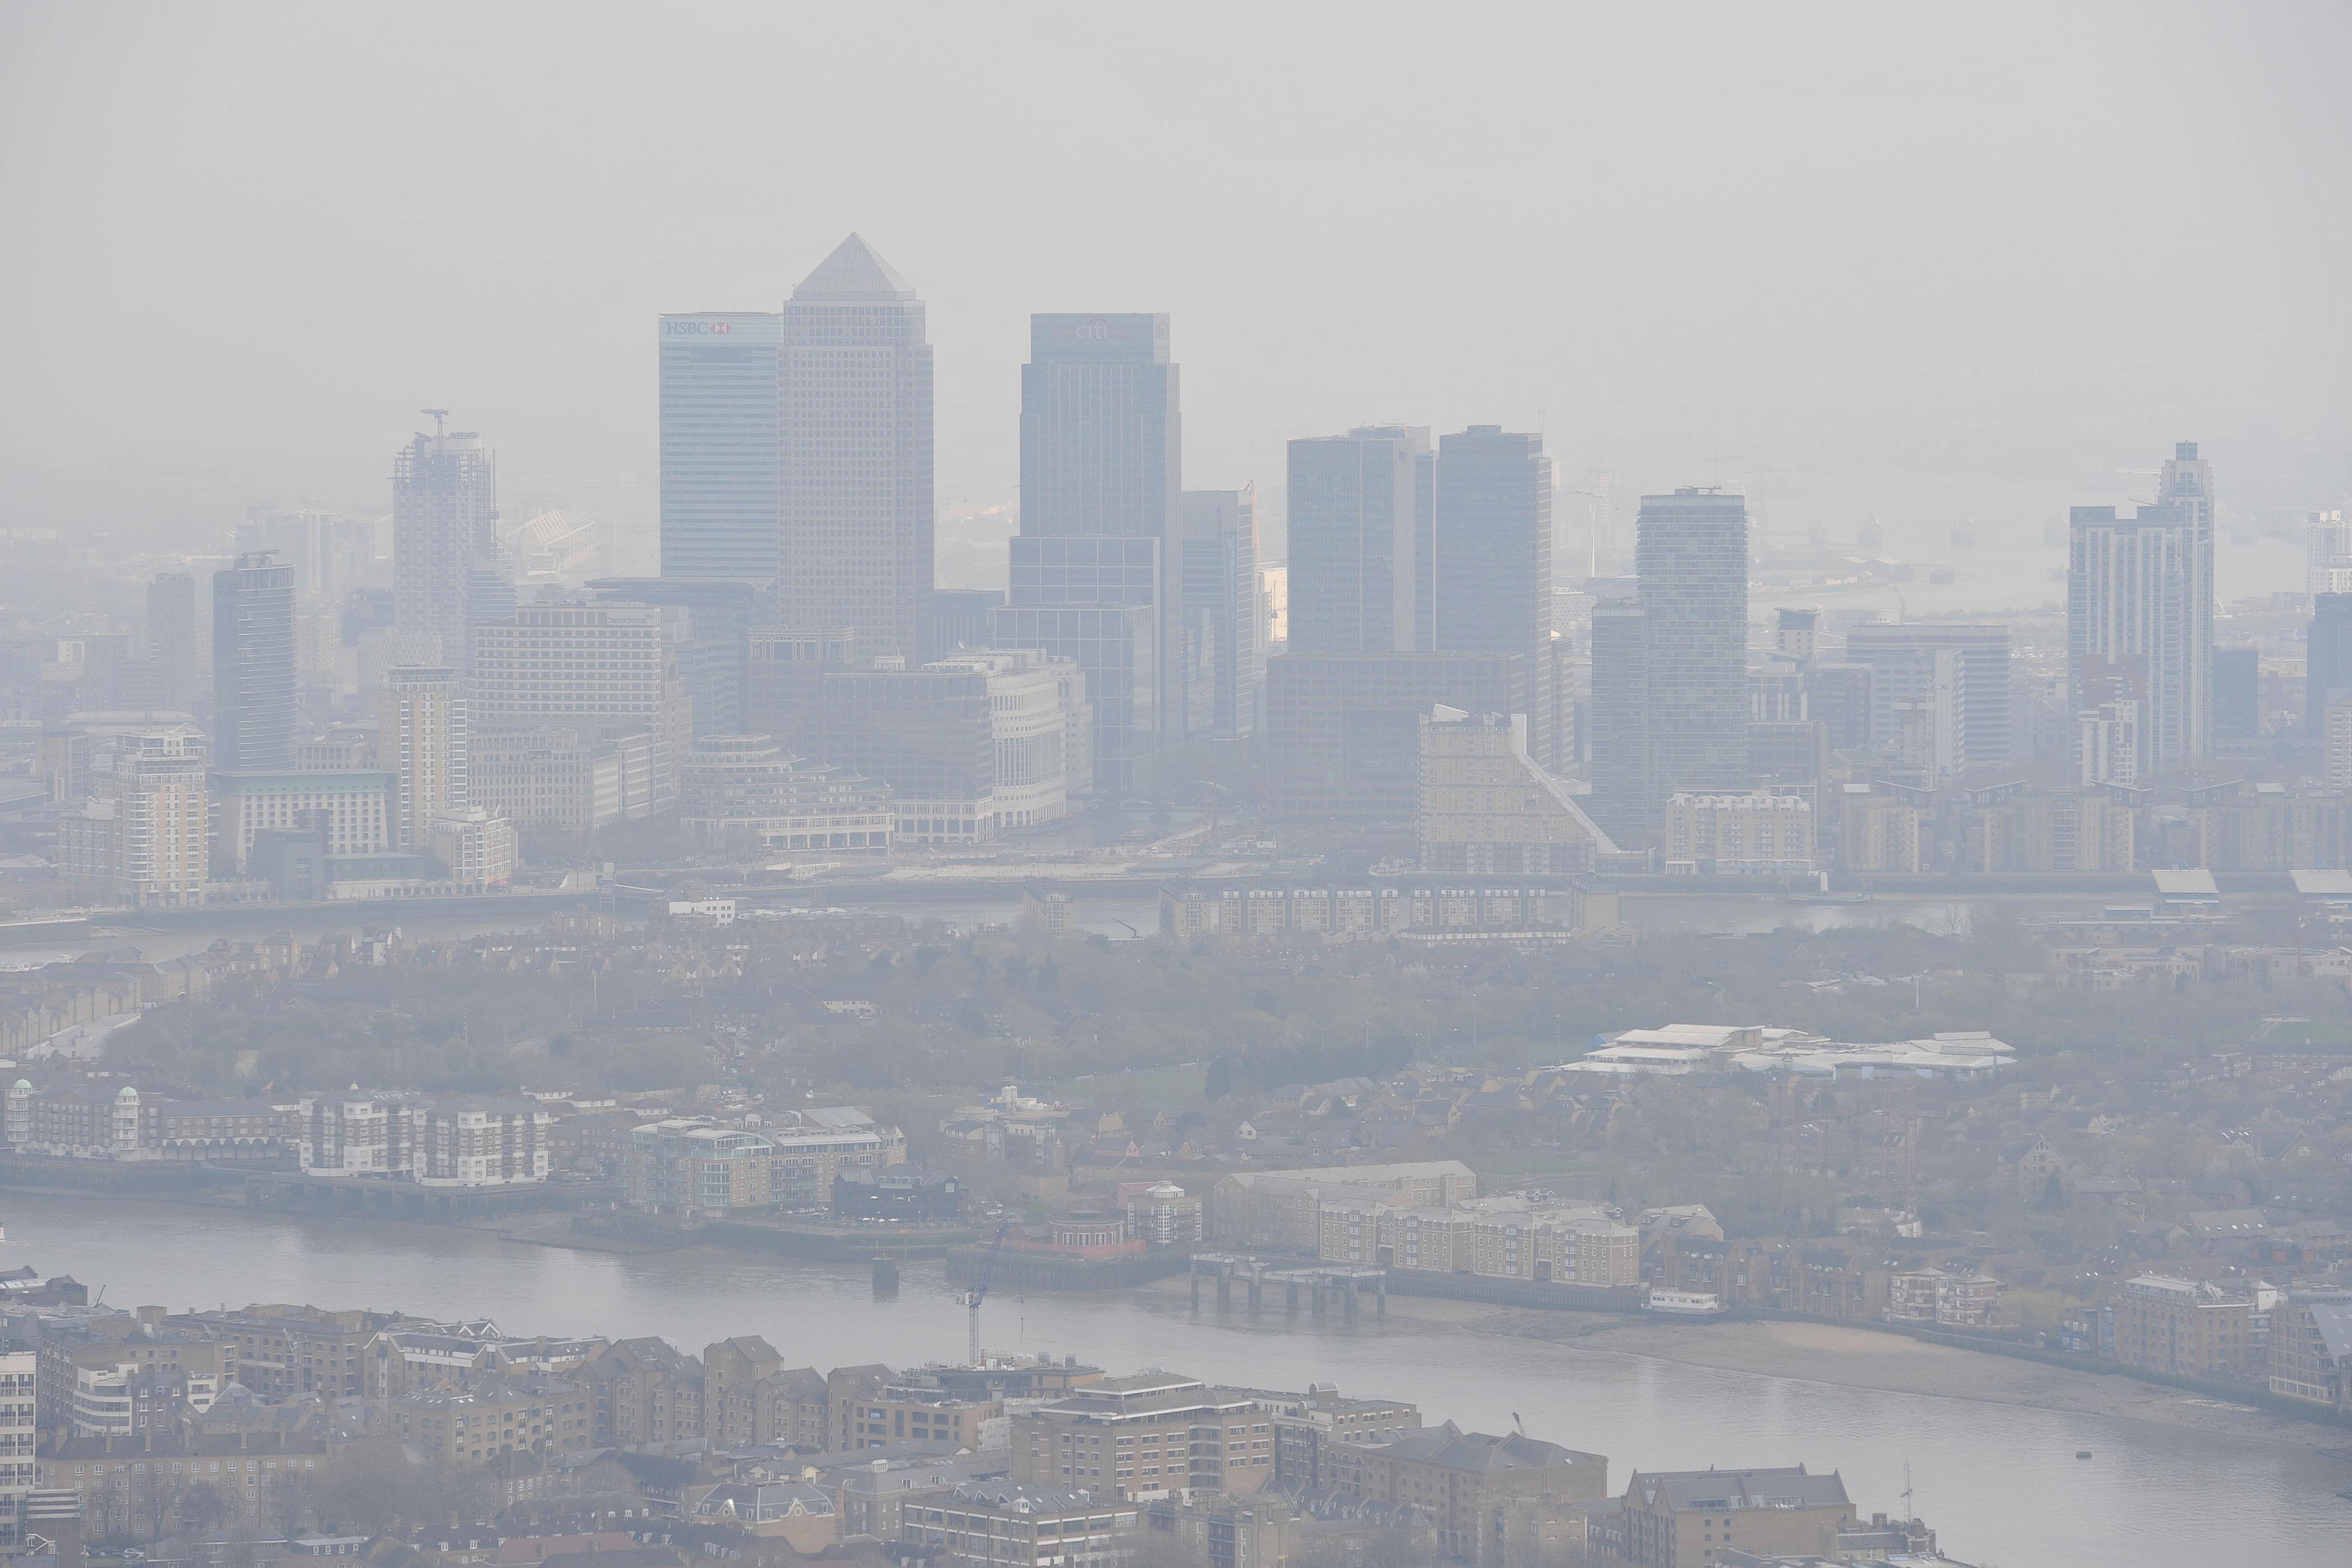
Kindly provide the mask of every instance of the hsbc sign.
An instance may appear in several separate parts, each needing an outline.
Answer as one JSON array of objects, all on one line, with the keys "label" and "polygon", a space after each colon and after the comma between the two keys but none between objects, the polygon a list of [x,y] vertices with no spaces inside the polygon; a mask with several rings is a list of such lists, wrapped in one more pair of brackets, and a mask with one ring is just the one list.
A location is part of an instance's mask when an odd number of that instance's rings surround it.
[{"label": "hsbc sign", "polygon": [[691,321],[664,320],[662,323],[664,336],[725,336],[733,331],[733,323],[724,321]]}]

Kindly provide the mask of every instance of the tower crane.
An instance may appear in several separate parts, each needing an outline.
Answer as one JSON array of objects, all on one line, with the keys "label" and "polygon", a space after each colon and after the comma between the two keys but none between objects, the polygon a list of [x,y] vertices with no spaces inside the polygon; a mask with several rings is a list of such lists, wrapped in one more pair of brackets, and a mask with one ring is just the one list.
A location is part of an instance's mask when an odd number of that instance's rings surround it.
[{"label": "tower crane", "polygon": [[980,1310],[989,1292],[994,1268],[1012,1220],[1008,1218],[1002,1222],[992,1242],[975,1288],[962,1293],[961,1299],[968,1312],[969,1354],[968,1364],[976,1367],[980,1364]]}]

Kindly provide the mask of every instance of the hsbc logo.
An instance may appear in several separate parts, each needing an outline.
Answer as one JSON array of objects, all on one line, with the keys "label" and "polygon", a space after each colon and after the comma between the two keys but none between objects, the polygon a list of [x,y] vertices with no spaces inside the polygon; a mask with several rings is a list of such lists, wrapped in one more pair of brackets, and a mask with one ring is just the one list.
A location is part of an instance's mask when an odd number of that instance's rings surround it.
[{"label": "hsbc logo", "polygon": [[726,321],[664,321],[663,325],[665,335],[682,336],[701,335],[722,336],[731,332],[733,323]]}]

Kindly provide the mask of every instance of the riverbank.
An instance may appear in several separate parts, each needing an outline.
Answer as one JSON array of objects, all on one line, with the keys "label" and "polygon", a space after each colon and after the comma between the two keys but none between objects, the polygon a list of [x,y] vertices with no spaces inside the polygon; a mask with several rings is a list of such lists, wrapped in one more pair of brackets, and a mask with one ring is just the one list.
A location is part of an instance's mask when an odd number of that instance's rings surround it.
[{"label": "riverbank", "polygon": [[[1612,1314],[1495,1308],[1473,1303],[1391,1295],[1389,1328],[1422,1327],[1541,1342],[1570,1350],[1843,1389],[1973,1402],[2181,1429],[2237,1441],[2276,1444],[2352,1464],[2352,1431],[2220,1398],[2145,1383],[2118,1373],[2057,1367],[1845,1325],[1780,1321],[1664,1322]],[[1184,1282],[1176,1279],[1132,1293],[1155,1311],[1189,1309]]]},{"label": "riverbank", "polygon": [[[1922,1348],[1884,1335],[1883,1359],[1802,1351],[1778,1324],[1661,1325],[1393,1296],[1388,1320],[1192,1310],[1182,1278],[1143,1290],[1090,1293],[992,1290],[980,1316],[983,1347],[1070,1355],[1111,1369],[1164,1366],[1221,1384],[1293,1389],[1330,1382],[1345,1394],[1411,1399],[1433,1418],[1490,1433],[1514,1429],[1609,1456],[1612,1489],[1630,1470],[1799,1463],[1839,1471],[1859,1503],[1891,1507],[1916,1476],[1919,1504],[1956,1555],[1973,1562],[2067,1563],[2070,1568],[2190,1568],[2214,1563],[2261,1562],[2268,1568],[2339,1568],[2352,1466],[2319,1430],[2298,1441],[2248,1440],[2190,1404],[2151,1419],[2074,1414],[2097,1407],[2064,1394],[2086,1377],[1949,1351],[1919,1361],[1938,1369],[1927,1394],[1892,1391],[1919,1381],[1900,1364]],[[258,1300],[405,1310],[445,1321],[488,1318],[511,1333],[658,1335],[690,1352],[735,1335],[762,1334],[796,1365],[919,1364],[962,1356],[971,1317],[937,1261],[908,1264],[896,1295],[877,1296],[868,1266],[802,1262],[700,1244],[644,1257],[516,1242],[483,1229],[251,1213],[233,1206],[47,1196],[0,1193],[11,1256],[47,1274],[70,1273],[108,1302],[219,1309]],[[2021,1368],[2049,1389],[2014,1387]],[[2000,1399],[1970,1397],[1998,1376]]]}]

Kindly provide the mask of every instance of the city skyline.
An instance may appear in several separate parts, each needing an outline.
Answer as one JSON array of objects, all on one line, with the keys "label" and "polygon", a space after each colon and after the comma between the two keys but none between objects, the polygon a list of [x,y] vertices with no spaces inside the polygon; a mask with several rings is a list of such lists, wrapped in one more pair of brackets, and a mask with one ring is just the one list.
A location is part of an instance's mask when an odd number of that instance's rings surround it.
[{"label": "city skyline", "polygon": [[[436,58],[448,100],[415,135],[367,60],[416,59],[426,44],[355,16],[210,24],[181,16],[127,39],[34,4],[9,22],[19,105],[89,132],[55,144],[55,165],[0,157],[0,181],[34,222],[8,275],[12,358],[0,500],[72,524],[163,530],[166,518],[241,515],[257,474],[280,501],[373,500],[385,426],[425,404],[466,408],[501,449],[515,496],[561,491],[650,547],[659,501],[646,321],[709,305],[773,310],[794,276],[855,228],[927,289],[938,355],[941,501],[1013,502],[1017,350],[1030,312],[1062,300],[1169,311],[1185,324],[1198,395],[1226,412],[1196,432],[1191,484],[1224,489],[1254,479],[1278,542],[1282,442],[1380,419],[1538,428],[1577,468],[1605,462],[1628,494],[1711,479],[1789,510],[1796,490],[1842,535],[1880,513],[1896,541],[1934,539],[1962,512],[2024,547],[2070,501],[2130,500],[2151,431],[2199,429],[2242,507],[2336,505],[2351,475],[2327,447],[2343,394],[2311,370],[2347,327],[2318,261],[2346,214],[2331,167],[2346,109],[2318,85],[2341,19],[2209,25],[2173,8],[2103,31],[2065,16],[1975,17],[1927,37],[1906,17],[1770,28],[1732,15],[1668,39],[1654,18],[1547,17],[1511,60],[1474,63],[1464,40],[1436,38],[1430,90],[1406,90],[1418,68],[1359,38],[1334,45],[1353,68],[1273,89],[1301,23],[1268,22],[1270,54],[1232,58],[1206,15],[1177,22],[1152,68],[1214,59],[1255,87],[1233,116],[1202,115],[1190,158],[1171,161],[1139,140],[1111,86],[1129,31],[946,23],[908,40],[877,94],[890,124],[930,127],[925,160],[889,137],[850,142],[826,161],[785,154],[866,120],[845,77],[778,96],[747,88],[755,44],[689,79],[649,22],[552,41],[509,17],[486,21],[462,61]],[[2126,229],[2190,189],[2214,216],[2120,268],[1949,237]],[[970,73],[1041,59],[1115,134],[1059,137],[1047,102],[963,125]],[[124,309],[138,205],[165,214],[193,263],[162,280],[179,327],[159,341]],[[291,160],[219,107],[283,93],[342,157]],[[1379,81],[1404,106],[1343,169],[1318,161],[1325,126],[1354,123],[1353,83]],[[1728,225],[1774,263],[1704,310],[1711,237]],[[1693,76],[1712,112],[1640,139],[1612,132]],[[2159,112],[2144,92],[2187,47],[2215,62],[2198,103]],[[1320,168],[1346,223],[1304,234],[1284,160]],[[1152,190],[1234,221],[1181,247],[1157,240]],[[1534,86],[1599,47],[1622,68],[1572,95]],[[866,25],[844,16],[796,42],[868,53]],[[376,259],[354,270],[284,266],[319,244]],[[1868,98],[1877,151],[1842,147],[1855,94]],[[1511,283],[1465,290],[1469,255],[1497,258]],[[1873,333],[1927,299],[1951,324]],[[288,189],[333,215],[323,232],[292,226]],[[603,216],[615,194],[665,223],[616,228]],[[1403,177],[1424,162],[1477,171],[1465,183]],[[1948,135],[1990,114],[2011,130],[1995,140]],[[1084,221],[1070,191],[1120,193]],[[1557,190],[1538,205],[1485,198],[1507,188]],[[969,235],[1019,233],[1028,244],[971,247]],[[1585,243],[1591,234],[1643,234],[1641,247]],[[1159,186],[1120,182],[1121,165],[1157,171]],[[792,202],[748,203],[751,188],[792,189]],[[747,17],[745,37],[775,39],[778,22]],[[1892,77],[1853,64],[1888,47]],[[102,58],[95,89],[64,89]]]}]

